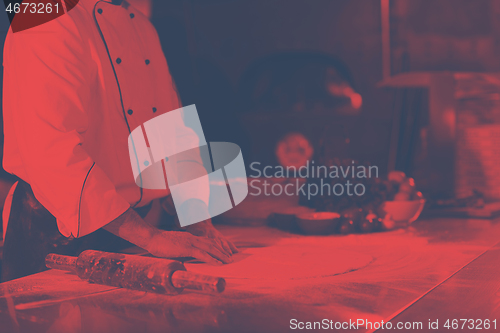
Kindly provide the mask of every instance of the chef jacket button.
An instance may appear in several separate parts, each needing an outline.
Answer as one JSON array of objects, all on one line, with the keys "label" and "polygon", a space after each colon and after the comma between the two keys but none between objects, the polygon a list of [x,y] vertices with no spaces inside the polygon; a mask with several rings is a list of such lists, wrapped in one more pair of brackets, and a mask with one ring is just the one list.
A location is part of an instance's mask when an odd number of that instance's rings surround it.
[{"label": "chef jacket button", "polygon": [[100,8],[96,11],[100,14],[104,13],[102,12],[104,11]]},{"label": "chef jacket button", "polygon": [[134,114],[133,113],[133,110],[131,109],[130,109],[126,112],[130,115]]},{"label": "chef jacket button", "polygon": [[144,161],[144,165],[147,166],[149,165],[149,161]]},{"label": "chef jacket button", "polygon": [[165,157],[165,161],[168,162],[169,158],[167,157]]},{"label": "chef jacket button", "polygon": [[130,16],[130,18],[134,18],[135,17],[134,13],[131,13]]},{"label": "chef jacket button", "polygon": [[152,109],[154,114],[155,112],[156,114],[157,109],[158,108],[154,107]]},{"label": "chef jacket button", "polygon": [[149,65],[150,64],[150,60],[148,59],[145,60],[146,65]]},{"label": "chef jacket button", "polygon": [[117,58],[116,61],[117,64],[119,64],[123,61],[122,60],[121,58]]}]

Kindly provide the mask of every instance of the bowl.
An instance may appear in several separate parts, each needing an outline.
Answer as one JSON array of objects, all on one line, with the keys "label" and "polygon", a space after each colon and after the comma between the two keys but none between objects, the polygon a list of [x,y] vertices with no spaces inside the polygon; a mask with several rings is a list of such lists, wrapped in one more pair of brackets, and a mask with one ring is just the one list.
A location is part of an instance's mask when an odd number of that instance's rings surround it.
[{"label": "bowl", "polygon": [[417,199],[419,200],[401,201],[385,201],[381,206],[381,211],[386,214],[390,214],[391,218],[396,222],[408,224],[414,222],[418,218],[424,207],[426,200],[424,199]]},{"label": "bowl", "polygon": [[340,214],[333,212],[316,212],[312,213],[297,214],[296,218],[297,224],[300,229],[306,234],[311,235],[322,235],[329,234],[334,232],[336,226],[340,220]]}]

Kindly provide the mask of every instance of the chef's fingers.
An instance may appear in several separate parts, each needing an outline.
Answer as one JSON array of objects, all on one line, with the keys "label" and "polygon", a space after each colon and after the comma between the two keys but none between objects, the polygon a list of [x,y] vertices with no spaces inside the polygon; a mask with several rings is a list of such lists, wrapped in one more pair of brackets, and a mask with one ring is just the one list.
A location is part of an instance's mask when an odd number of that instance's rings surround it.
[{"label": "chef's fingers", "polygon": [[225,244],[224,237],[220,234],[216,233],[207,236],[208,239],[216,243],[217,243],[218,247],[221,251],[229,256],[232,256],[233,253],[227,244]]},{"label": "chef's fingers", "polygon": [[232,262],[232,260],[229,255],[225,254],[224,251],[219,248],[220,246],[215,241],[201,238],[198,242],[194,243],[193,245],[199,249],[205,252],[224,263],[228,263]]},{"label": "chef's fingers", "polygon": [[216,265],[222,265],[223,263],[222,261],[218,260],[204,251],[201,250],[197,248],[193,248],[193,251],[192,256],[209,264]]},{"label": "chef's fingers", "polygon": [[209,246],[214,246],[221,252],[229,256],[233,255],[230,253],[232,252],[227,252],[224,248],[220,241],[218,239],[203,237],[205,236],[196,236],[202,238],[202,240],[203,240],[208,243]]},{"label": "chef's fingers", "polygon": [[225,235],[222,234],[214,228],[212,228],[212,232],[209,233],[208,237],[212,239],[217,240],[217,242],[221,244],[225,251],[228,255],[232,256],[233,252],[231,247],[228,243],[230,242],[223,236]]},{"label": "chef's fingers", "polygon": [[226,240],[221,238],[218,238],[217,240],[221,245],[224,249],[226,254],[227,253],[230,256],[232,256],[233,253],[229,245],[228,245]]},{"label": "chef's fingers", "polygon": [[233,254],[237,253],[240,251],[237,248],[231,241],[227,240],[227,242]]}]

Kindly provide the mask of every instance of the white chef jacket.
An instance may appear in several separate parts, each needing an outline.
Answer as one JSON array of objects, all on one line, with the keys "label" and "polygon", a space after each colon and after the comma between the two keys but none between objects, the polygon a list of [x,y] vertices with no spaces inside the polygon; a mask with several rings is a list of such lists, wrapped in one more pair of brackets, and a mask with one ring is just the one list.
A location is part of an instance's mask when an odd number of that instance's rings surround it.
[{"label": "white chef jacket", "polygon": [[[136,185],[132,172],[127,140],[131,131],[153,117],[181,107],[156,31],[149,20],[126,2],[116,6],[109,1],[81,0],[74,9],[62,16],[45,24],[16,33],[9,31],[4,48],[4,81],[3,102],[5,143],[3,165],[5,170],[18,176],[30,184],[35,196],[46,209],[57,218],[58,228],[63,235],[78,237],[86,235],[107,224],[131,207],[144,206],[154,199],[167,196],[170,190],[146,190]],[[208,202],[208,186],[193,196]],[[184,163],[194,163],[192,159]]]}]

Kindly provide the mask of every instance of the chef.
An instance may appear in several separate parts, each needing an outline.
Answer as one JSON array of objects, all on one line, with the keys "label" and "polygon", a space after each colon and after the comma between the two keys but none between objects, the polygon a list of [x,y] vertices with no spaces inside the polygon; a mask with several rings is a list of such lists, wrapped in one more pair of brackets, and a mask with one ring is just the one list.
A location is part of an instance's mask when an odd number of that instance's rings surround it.
[{"label": "chef", "polygon": [[[131,131],[150,119],[181,107],[155,30],[148,19],[126,1],[80,0],[75,8],[54,20],[30,29],[14,33],[10,30],[4,46],[4,77],[3,104],[5,140],[3,164],[5,170],[19,177],[6,205],[6,221],[2,280],[9,280],[44,270],[44,256],[50,252],[75,255],[86,249],[116,250],[122,239],[132,243],[159,257],[193,257],[212,264],[229,263],[237,248],[214,228],[209,220],[192,225],[181,231],[163,231],[143,220],[155,201],[160,201],[167,211],[171,211],[172,203],[168,190],[147,190],[136,185],[131,166],[127,141]],[[207,193],[196,193],[187,198],[180,208],[187,212],[207,209]],[[206,172],[199,160],[177,160],[179,170],[199,168],[200,173]],[[180,131],[189,132],[190,128],[185,127]]]}]

